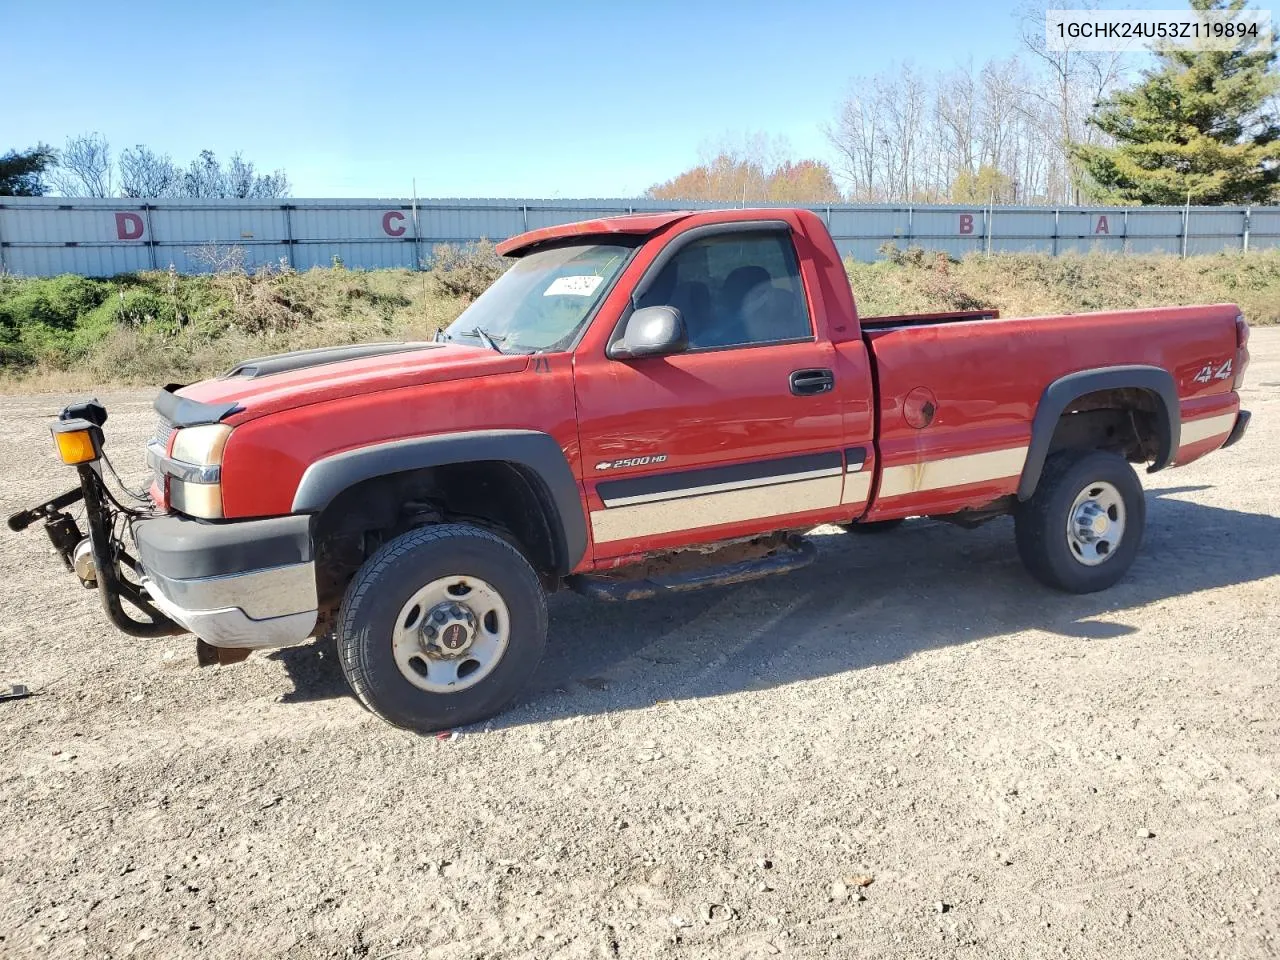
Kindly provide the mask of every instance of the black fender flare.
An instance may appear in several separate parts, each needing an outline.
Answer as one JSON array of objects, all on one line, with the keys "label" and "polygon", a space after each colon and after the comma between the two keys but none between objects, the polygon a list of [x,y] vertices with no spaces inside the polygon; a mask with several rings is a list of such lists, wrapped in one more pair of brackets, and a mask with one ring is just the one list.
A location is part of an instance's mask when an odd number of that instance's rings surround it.
[{"label": "black fender flare", "polygon": [[1157,397],[1157,426],[1159,446],[1156,458],[1147,471],[1154,472],[1170,465],[1179,447],[1181,415],[1179,398],[1174,380],[1168,371],[1160,367],[1147,365],[1121,365],[1077,371],[1054,380],[1044,391],[1034,416],[1031,439],[1017,494],[1019,500],[1025,501],[1033,495],[1038,484],[1059,419],[1074,401],[1087,394],[1105,390],[1130,388],[1144,390]]},{"label": "black fender flare", "polygon": [[339,494],[357,483],[391,474],[442,465],[483,461],[503,461],[520,467],[534,480],[535,491],[550,516],[552,531],[557,535],[556,554],[559,573],[567,573],[579,564],[587,550],[587,524],[578,483],[558,442],[548,434],[529,430],[481,430],[403,439],[357,448],[320,459],[306,468],[293,499],[293,513],[319,513]]}]

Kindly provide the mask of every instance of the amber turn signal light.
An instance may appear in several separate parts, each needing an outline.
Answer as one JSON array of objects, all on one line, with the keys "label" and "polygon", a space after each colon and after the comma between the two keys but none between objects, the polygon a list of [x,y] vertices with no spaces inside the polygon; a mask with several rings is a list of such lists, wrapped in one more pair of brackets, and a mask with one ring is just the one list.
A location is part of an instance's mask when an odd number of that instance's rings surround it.
[{"label": "amber turn signal light", "polygon": [[101,456],[101,429],[88,421],[80,419],[60,421],[52,427],[52,434],[58,454],[65,464],[76,465],[92,462]]}]

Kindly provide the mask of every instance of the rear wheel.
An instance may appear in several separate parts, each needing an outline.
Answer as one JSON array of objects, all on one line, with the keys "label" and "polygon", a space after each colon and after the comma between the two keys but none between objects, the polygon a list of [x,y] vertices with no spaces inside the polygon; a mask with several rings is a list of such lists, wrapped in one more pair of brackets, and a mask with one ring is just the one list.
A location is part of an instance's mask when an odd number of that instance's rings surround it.
[{"label": "rear wheel", "polygon": [[1141,485],[1131,465],[1119,455],[1103,451],[1066,451],[1049,458],[1033,496],[1019,506],[1015,514],[1015,532],[1019,554],[1027,570],[1044,584],[1072,593],[1087,593],[1109,588],[1126,573],[1137,555],[1145,525],[1145,499]]},{"label": "rear wheel", "polygon": [[382,546],[362,567],[349,586],[341,610],[338,632],[339,661],[355,694],[373,713],[398,726],[422,732],[475,722],[494,715],[514,697],[534,671],[545,645],[547,618],[544,594],[534,569],[514,546],[487,530],[468,524],[444,524],[411,531]]}]

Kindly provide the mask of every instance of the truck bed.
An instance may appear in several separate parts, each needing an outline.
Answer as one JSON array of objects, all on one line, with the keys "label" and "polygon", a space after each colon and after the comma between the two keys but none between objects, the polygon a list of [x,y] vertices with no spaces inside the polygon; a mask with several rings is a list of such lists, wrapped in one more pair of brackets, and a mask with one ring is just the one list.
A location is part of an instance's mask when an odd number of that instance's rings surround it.
[{"label": "truck bed", "polygon": [[[1229,365],[1236,353],[1236,305],[1223,305],[1125,310],[959,324],[964,320],[996,319],[996,311],[968,311],[863,319],[864,337],[877,373],[878,448],[882,477],[866,519],[881,520],[927,512],[942,513],[977,508],[1016,491],[1031,436],[1032,422],[1045,388],[1062,376],[1101,367],[1140,365],[1170,372],[1178,388],[1181,421],[1229,422],[1238,405]],[[1187,427],[1176,461],[1184,464],[1213,448],[1212,441],[1191,442],[1204,431]]]}]

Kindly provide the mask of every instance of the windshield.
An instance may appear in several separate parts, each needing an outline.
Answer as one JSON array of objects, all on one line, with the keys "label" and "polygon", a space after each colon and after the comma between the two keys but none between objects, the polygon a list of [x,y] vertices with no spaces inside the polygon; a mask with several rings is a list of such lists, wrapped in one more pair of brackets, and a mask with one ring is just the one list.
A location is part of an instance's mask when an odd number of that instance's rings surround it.
[{"label": "windshield", "polygon": [[524,353],[567,348],[622,266],[633,248],[615,244],[573,244],[534,252],[519,259],[444,331],[445,339],[474,341],[484,345],[486,335],[505,353]]}]

